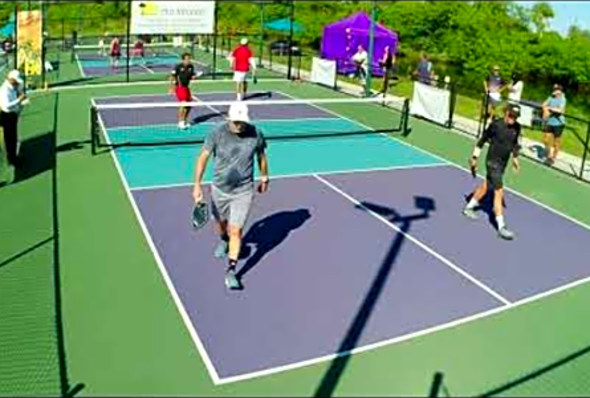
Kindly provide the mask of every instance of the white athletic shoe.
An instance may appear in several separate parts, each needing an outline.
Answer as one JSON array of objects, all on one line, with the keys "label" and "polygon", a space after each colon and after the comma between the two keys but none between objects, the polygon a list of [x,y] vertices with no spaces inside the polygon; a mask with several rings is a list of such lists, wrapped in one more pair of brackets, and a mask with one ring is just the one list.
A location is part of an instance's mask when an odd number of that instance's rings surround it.
[{"label": "white athletic shoe", "polygon": [[185,122],[183,121],[179,121],[178,126],[180,129],[184,129],[185,127]]}]

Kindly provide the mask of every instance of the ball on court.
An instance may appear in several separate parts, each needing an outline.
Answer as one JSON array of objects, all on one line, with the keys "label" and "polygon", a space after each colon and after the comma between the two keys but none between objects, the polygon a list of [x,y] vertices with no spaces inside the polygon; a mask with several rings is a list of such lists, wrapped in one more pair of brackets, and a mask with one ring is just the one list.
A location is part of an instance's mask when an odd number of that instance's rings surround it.
[{"label": "ball on court", "polygon": [[345,32],[348,33],[352,32],[351,31],[351,29],[350,28],[346,28]]}]

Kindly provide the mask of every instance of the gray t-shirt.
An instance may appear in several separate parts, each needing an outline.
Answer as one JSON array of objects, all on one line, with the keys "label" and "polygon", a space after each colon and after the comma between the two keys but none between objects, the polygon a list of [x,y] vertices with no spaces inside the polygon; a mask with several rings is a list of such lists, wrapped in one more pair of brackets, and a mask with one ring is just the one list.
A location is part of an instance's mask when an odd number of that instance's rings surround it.
[{"label": "gray t-shirt", "polygon": [[231,131],[229,127],[229,123],[226,122],[219,126],[209,133],[205,140],[204,149],[208,150],[214,157],[214,170],[213,185],[222,192],[231,195],[235,195],[243,193],[253,189],[253,168],[255,155],[264,151],[266,147],[264,136],[255,126],[249,124],[243,133],[237,134]]}]

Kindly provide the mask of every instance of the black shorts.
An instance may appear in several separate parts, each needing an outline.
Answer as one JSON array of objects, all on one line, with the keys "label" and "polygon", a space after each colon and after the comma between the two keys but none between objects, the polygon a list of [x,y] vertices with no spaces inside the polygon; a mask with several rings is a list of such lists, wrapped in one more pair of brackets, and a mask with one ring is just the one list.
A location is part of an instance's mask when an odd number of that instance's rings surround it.
[{"label": "black shorts", "polygon": [[553,135],[554,137],[559,138],[563,133],[565,126],[563,125],[559,125],[555,126],[551,125],[545,125],[545,129],[544,130],[545,132]]},{"label": "black shorts", "polygon": [[506,166],[506,165],[501,164],[494,162],[487,162],[486,165],[487,173],[486,177],[488,188],[495,190],[503,188],[503,178]]}]

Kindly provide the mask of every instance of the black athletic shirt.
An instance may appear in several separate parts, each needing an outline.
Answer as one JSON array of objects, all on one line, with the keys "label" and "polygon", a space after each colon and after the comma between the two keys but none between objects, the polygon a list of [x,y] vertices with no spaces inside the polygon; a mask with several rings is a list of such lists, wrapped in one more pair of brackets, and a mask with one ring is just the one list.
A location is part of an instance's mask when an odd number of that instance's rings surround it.
[{"label": "black athletic shirt", "polygon": [[510,154],[517,158],[520,148],[520,142],[521,126],[516,122],[509,126],[504,120],[498,119],[491,123],[477,143],[477,147],[482,148],[486,142],[490,143],[487,155],[486,162],[498,164],[505,166],[510,158]]},{"label": "black athletic shirt", "polygon": [[195,76],[195,72],[194,65],[190,64],[186,66],[181,63],[177,65],[172,73],[176,78],[176,82],[182,86],[187,87],[189,86],[191,79]]}]

